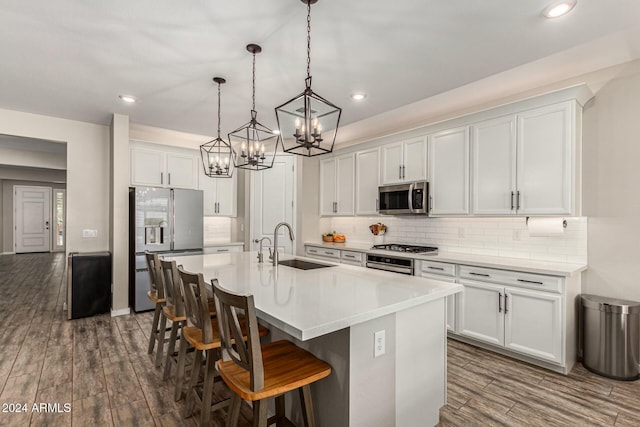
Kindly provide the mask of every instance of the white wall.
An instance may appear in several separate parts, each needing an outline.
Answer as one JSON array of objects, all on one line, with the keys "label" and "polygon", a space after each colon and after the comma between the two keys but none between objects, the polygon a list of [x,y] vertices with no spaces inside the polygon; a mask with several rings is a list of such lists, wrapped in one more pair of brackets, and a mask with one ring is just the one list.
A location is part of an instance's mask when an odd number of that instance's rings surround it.
[{"label": "white wall", "polygon": [[584,293],[594,294],[640,301],[640,277],[637,272],[640,261],[640,200],[638,188],[640,181],[640,67],[636,67],[636,72],[611,81],[600,90],[593,101],[584,109],[583,150],[583,212],[588,218],[588,249],[589,269],[583,273],[582,284]]},{"label": "white wall", "polygon": [[[9,110],[0,109],[0,134],[67,142],[67,242],[66,251],[100,251],[109,249],[109,213],[110,209],[109,198],[109,128],[105,126]],[[99,231],[96,238],[82,238],[82,229],[95,229]]]},{"label": "white wall", "polygon": [[4,148],[0,147],[0,163],[6,165],[40,168],[55,169],[63,170],[66,169],[66,154],[23,150]]}]

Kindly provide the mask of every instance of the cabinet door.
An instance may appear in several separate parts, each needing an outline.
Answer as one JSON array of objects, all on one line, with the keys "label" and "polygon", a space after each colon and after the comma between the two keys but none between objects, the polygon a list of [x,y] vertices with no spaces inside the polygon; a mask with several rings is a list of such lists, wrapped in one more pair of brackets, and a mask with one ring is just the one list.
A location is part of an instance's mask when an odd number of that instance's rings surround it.
[{"label": "cabinet door", "polygon": [[438,133],[432,136],[429,142],[429,153],[430,211],[432,215],[459,214],[469,214],[469,140],[468,127],[463,127]]},{"label": "cabinet door", "polygon": [[524,112],[518,115],[517,146],[517,183],[519,194],[519,214],[570,214],[573,207],[573,160],[575,124],[575,103],[571,101]]},{"label": "cabinet door", "polygon": [[167,177],[164,172],[165,160],[165,154],[161,151],[138,148],[131,148],[130,152],[131,166],[131,184],[142,186],[167,186]]},{"label": "cabinet door", "polygon": [[216,193],[217,181],[223,178],[213,178],[206,176],[202,168],[200,168],[198,185],[199,183],[199,189],[203,191],[203,216],[215,216],[217,212],[217,206]]},{"label": "cabinet door", "polygon": [[354,198],[355,176],[355,154],[349,154],[349,155],[338,157],[336,160],[336,176],[337,180],[336,185],[336,215],[354,215]]},{"label": "cabinet door", "polygon": [[472,125],[471,138],[471,153],[472,213],[483,215],[495,214],[500,215],[515,214],[516,168],[516,116],[508,116]]},{"label": "cabinet door", "polygon": [[505,302],[506,311],[505,316],[505,344],[506,348],[541,359],[556,363],[563,363],[562,350],[561,295],[543,292],[513,288],[506,288],[505,293],[506,297]]},{"label": "cabinet door", "polygon": [[388,145],[382,147],[382,156],[381,179],[383,184],[397,183],[402,181],[403,151],[403,145],[401,142],[396,144]]},{"label": "cabinet door", "polygon": [[194,189],[198,188],[198,162],[200,158],[193,155],[173,153],[166,153],[167,165],[167,186],[174,188],[181,188]]},{"label": "cabinet door", "polygon": [[427,141],[426,137],[422,137],[404,143],[404,164],[403,175],[404,181],[421,181],[427,179]]},{"label": "cabinet door", "polygon": [[504,345],[504,322],[503,307],[502,303],[503,299],[503,287],[496,285],[462,280],[459,282],[465,286],[463,292],[458,294],[458,330],[460,334],[485,342],[497,345]]},{"label": "cabinet door", "polygon": [[215,178],[216,186],[217,215],[222,216],[235,217],[237,214],[237,175],[240,171],[236,170],[231,178]]},{"label": "cabinet door", "polygon": [[356,215],[372,215],[377,214],[378,206],[378,197],[379,175],[380,168],[379,163],[379,149],[374,149],[356,153],[356,179],[355,202],[355,211]]},{"label": "cabinet door", "polygon": [[320,216],[328,216],[335,215],[336,211],[336,158],[331,158],[320,161]]}]

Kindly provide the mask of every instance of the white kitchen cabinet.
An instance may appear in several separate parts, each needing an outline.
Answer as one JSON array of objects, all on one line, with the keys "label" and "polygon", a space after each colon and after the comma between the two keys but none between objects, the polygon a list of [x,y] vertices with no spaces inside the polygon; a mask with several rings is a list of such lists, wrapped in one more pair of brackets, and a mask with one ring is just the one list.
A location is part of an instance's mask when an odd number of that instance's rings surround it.
[{"label": "white kitchen cabinet", "polygon": [[354,196],[355,174],[355,155],[351,153],[346,155],[338,156],[322,160],[320,164],[320,215],[325,216],[343,216],[354,215]]},{"label": "white kitchen cabinet", "polygon": [[492,344],[502,346],[504,345],[504,321],[502,301],[504,290],[503,286],[496,285],[485,283],[477,283],[473,281],[465,280],[460,280],[460,283],[464,285],[464,291],[459,294],[458,319],[459,326],[458,331],[461,335]]},{"label": "white kitchen cabinet", "polygon": [[237,178],[238,170],[235,171],[231,178],[212,178],[205,175],[204,170],[200,170],[199,189],[203,191],[203,202],[204,216],[220,216],[235,217],[237,214]]},{"label": "white kitchen cabinet", "polygon": [[574,145],[576,124],[576,111],[575,102],[570,101],[531,110],[518,114],[517,133],[517,186],[516,203],[519,214],[527,215],[544,214],[571,214],[573,206]]},{"label": "white kitchen cabinet", "polygon": [[239,252],[243,252],[243,245],[217,245],[215,246],[210,246],[203,249],[203,254],[217,254],[222,253]]},{"label": "white kitchen cabinet", "polygon": [[566,363],[563,347],[564,338],[563,327],[563,301],[564,283],[559,277],[477,267],[460,266],[460,282],[464,287],[464,291],[459,295],[458,316],[460,335],[501,347],[514,352],[547,362],[562,365]]},{"label": "white kitchen cabinet", "polygon": [[161,149],[134,146],[130,149],[131,177],[131,184],[135,186],[155,186],[172,188],[198,189],[199,156],[195,153],[184,153],[168,152]]},{"label": "white kitchen cabinet", "polygon": [[427,180],[427,137],[420,137],[414,139],[398,143],[386,145],[382,147],[382,155],[381,178],[382,184],[387,184]]},{"label": "white kitchen cabinet", "polygon": [[485,215],[507,215],[515,213],[516,169],[516,116],[512,115],[474,124],[471,128],[471,171],[472,193],[471,201],[472,209],[472,214]]},{"label": "white kitchen cabinet", "polygon": [[467,126],[437,133],[431,136],[428,145],[429,168],[430,214],[435,215],[464,215],[469,213],[469,132]]},{"label": "white kitchen cabinet", "polygon": [[472,213],[482,215],[503,215],[507,214],[532,215],[572,214],[574,202],[573,184],[576,117],[575,102],[570,101],[525,111],[514,115],[474,124],[472,128]]},{"label": "white kitchen cabinet", "polygon": [[378,191],[380,170],[379,161],[379,148],[362,151],[356,153],[356,170],[355,215],[373,215],[377,214],[378,208]]},{"label": "white kitchen cabinet", "polygon": [[[456,319],[456,315],[457,295],[451,295],[446,297],[446,303],[447,317],[446,322],[447,330],[453,332],[457,331]],[[428,273],[423,271],[420,273],[420,277],[431,279],[438,280],[451,283],[456,283],[456,279],[453,277],[448,277],[440,275]]]},{"label": "white kitchen cabinet", "polygon": [[506,348],[541,359],[556,363],[561,363],[563,359],[562,348],[562,326],[561,317],[562,299],[561,295],[544,292],[507,287],[505,291],[505,333],[504,344]]}]

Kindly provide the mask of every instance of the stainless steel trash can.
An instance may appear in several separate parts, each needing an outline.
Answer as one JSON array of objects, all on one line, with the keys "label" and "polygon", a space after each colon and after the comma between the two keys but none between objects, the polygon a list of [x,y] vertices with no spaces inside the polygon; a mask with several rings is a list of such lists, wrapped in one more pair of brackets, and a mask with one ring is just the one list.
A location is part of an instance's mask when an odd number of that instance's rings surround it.
[{"label": "stainless steel trash can", "polygon": [[640,303],[593,295],[582,295],[583,365],[590,371],[603,376],[619,380],[635,380],[639,378],[640,316]]}]

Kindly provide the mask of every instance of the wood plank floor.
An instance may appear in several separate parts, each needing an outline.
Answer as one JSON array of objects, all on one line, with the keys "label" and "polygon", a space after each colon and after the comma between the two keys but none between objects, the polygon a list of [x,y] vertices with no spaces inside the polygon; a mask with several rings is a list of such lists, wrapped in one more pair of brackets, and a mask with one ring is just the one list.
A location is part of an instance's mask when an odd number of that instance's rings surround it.
[{"label": "wood plank floor", "polygon": [[[65,257],[61,254],[0,255],[0,406],[6,410],[10,404],[28,404],[26,413],[0,412],[0,426],[85,426],[89,425],[154,426],[197,426],[196,418],[182,418],[183,402],[173,402],[173,382],[161,380],[162,371],[153,367],[152,360],[146,352],[152,316],[148,313],[111,318],[107,315],[69,321],[62,309],[66,294],[64,275]],[[619,382],[595,376],[578,365],[567,377],[455,341],[449,340],[448,375],[448,405],[441,410],[441,426],[474,426],[499,425],[518,426],[595,425],[640,426],[640,382]],[[59,413],[33,412],[32,403],[59,403]],[[242,412],[241,425],[250,425],[251,412],[247,405]],[[224,413],[212,414],[214,426],[223,426]],[[217,394],[224,397],[227,392],[220,384]],[[64,404],[71,404],[71,412],[64,412]]]}]

